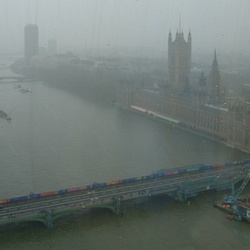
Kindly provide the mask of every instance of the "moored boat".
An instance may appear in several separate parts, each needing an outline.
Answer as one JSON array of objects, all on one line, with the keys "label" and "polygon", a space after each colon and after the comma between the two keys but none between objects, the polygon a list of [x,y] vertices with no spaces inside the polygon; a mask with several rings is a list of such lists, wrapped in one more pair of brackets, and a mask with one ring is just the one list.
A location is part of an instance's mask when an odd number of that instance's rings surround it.
[{"label": "moored boat", "polygon": [[0,111],[0,117],[5,119],[9,121],[12,119],[8,116],[8,114],[1,110]]},{"label": "moored boat", "polygon": [[234,218],[234,216],[228,214],[224,216],[226,217],[224,218],[230,219],[228,220],[233,220]]}]

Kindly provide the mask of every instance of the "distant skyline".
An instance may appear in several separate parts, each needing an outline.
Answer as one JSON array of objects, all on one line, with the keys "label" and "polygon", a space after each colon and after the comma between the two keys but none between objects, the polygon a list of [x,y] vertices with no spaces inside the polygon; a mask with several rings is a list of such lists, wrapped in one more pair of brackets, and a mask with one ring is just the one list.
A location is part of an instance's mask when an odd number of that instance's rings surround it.
[{"label": "distant skyline", "polygon": [[249,30],[250,16],[250,0],[244,0],[155,0],[35,0],[0,0],[1,5],[0,14],[0,52],[24,52],[24,27],[28,24],[37,24],[39,28],[39,46],[47,46],[49,39],[56,39],[58,47],[58,52],[72,51],[77,53],[98,48],[110,50],[120,48],[138,48],[144,50],[151,48],[157,51],[167,51],[168,39],[170,29],[174,36],[179,26],[179,16],[181,16],[181,28],[186,38],[190,29],[192,36],[192,49],[194,53],[198,51],[202,53],[213,52],[215,47],[219,52],[240,53],[250,53],[250,34]]}]

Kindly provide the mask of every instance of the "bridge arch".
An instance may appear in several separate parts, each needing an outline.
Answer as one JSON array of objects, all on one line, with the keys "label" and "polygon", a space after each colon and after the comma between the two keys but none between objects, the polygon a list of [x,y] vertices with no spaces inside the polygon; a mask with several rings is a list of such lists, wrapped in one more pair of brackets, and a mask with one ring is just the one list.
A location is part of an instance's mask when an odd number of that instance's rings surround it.
[{"label": "bridge arch", "polygon": [[0,223],[3,224],[1,225],[12,223],[17,223],[32,222],[37,222],[41,223],[47,227],[48,223],[47,224],[46,216],[44,215],[41,217],[34,217],[18,218],[13,218],[12,220],[12,218],[5,222]]},{"label": "bridge arch", "polygon": [[53,227],[53,223],[58,220],[62,218],[67,215],[74,214],[74,212],[79,212],[90,211],[96,209],[106,209],[112,212],[112,213],[116,213],[116,208],[113,203],[109,204],[105,204],[101,205],[97,204],[98,205],[92,205],[85,207],[77,207],[73,209],[69,209],[58,212],[54,211],[50,211],[46,213],[44,213],[44,218],[36,218],[32,219],[34,221],[38,221],[43,223],[48,229],[52,229]]}]

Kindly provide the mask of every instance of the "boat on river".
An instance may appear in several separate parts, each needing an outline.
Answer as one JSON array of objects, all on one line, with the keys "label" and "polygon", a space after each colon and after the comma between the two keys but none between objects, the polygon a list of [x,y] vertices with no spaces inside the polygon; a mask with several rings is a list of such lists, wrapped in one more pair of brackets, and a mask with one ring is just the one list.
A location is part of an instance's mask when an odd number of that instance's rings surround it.
[{"label": "boat on river", "polygon": [[8,114],[1,110],[0,111],[0,118],[6,119],[6,120],[10,121],[11,119],[8,115]]},{"label": "boat on river", "polygon": [[228,214],[224,216],[226,217],[224,218],[230,219],[228,220],[233,220],[234,218],[235,217],[229,214]]},{"label": "boat on river", "polygon": [[22,93],[31,93],[31,90],[27,89],[20,88],[19,91]]}]

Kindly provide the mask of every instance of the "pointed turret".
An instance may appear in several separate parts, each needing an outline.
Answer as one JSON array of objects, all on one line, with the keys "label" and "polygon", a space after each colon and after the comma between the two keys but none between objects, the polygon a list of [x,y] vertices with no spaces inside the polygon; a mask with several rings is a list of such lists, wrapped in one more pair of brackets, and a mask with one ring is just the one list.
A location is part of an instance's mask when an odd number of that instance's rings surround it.
[{"label": "pointed turret", "polygon": [[218,65],[217,58],[216,49],[214,52],[214,56],[210,73],[209,86],[210,92],[209,90],[210,98],[213,99],[219,99],[222,97],[221,86],[221,79]]},{"label": "pointed turret", "polygon": [[216,50],[215,48],[214,55],[214,56],[212,64],[212,68],[218,68],[218,64],[217,59]]},{"label": "pointed turret", "polygon": [[192,44],[191,43],[191,39],[192,41],[191,34],[190,30],[189,29],[188,38],[188,43]]},{"label": "pointed turret", "polygon": [[172,42],[172,35],[171,30],[169,31],[168,40],[170,42]]}]

